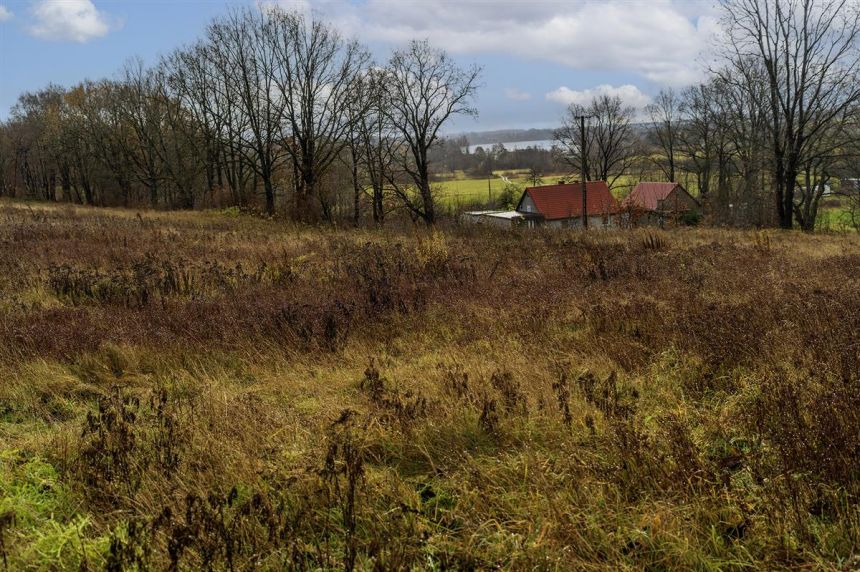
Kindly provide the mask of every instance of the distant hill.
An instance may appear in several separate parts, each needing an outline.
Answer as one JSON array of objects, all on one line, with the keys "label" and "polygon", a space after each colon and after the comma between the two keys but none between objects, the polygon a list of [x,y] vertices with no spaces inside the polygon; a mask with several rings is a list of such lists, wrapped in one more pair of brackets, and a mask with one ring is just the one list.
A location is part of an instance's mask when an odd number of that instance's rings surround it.
[{"label": "distant hill", "polygon": [[[470,146],[479,145],[490,145],[498,143],[511,143],[531,141],[543,141],[555,139],[554,132],[556,128],[534,128],[532,129],[511,129],[471,132],[452,134],[447,136],[448,139],[457,139],[464,136],[467,139]],[[643,136],[649,127],[648,123],[632,123],[631,127],[634,134]]]},{"label": "distant hill", "polygon": [[461,133],[448,136],[453,139],[461,137],[466,137],[470,145],[478,145],[483,144],[490,145],[498,143],[508,143],[528,141],[538,141],[554,139],[554,129],[550,128],[546,129],[511,129]]}]

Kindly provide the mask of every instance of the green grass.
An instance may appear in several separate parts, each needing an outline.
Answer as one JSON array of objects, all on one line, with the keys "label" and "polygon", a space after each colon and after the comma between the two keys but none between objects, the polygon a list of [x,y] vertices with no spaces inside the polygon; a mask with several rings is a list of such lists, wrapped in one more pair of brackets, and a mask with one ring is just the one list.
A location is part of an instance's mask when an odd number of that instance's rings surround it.
[{"label": "green grass", "polygon": [[[528,176],[528,169],[514,169],[510,170],[496,170],[491,177],[476,178],[468,177],[461,171],[456,172],[451,176],[433,184],[439,191],[442,203],[453,207],[478,203],[484,204],[490,202],[500,194],[508,184],[502,177],[506,177],[510,181],[522,188],[532,186],[533,180]],[[553,173],[541,177],[538,185],[554,184],[565,176]]]},{"label": "green grass", "polygon": [[0,454],[0,517],[5,522],[0,531],[6,551],[7,570],[31,569],[74,570],[83,569],[83,562],[93,565],[100,562],[108,544],[108,537],[91,533],[91,521],[89,517],[77,512],[77,503],[61,481],[58,471],[44,459],[14,450],[2,450]]},{"label": "green grass", "polygon": [[848,206],[841,205],[839,206],[828,206],[820,209],[818,219],[816,222],[816,228],[819,230],[824,230],[828,231],[833,230],[838,231],[851,230],[853,229],[850,210]]},{"label": "green grass", "polygon": [[443,203],[452,206],[489,202],[503,190],[506,184],[501,178],[495,177],[491,179],[455,179],[436,183]]}]

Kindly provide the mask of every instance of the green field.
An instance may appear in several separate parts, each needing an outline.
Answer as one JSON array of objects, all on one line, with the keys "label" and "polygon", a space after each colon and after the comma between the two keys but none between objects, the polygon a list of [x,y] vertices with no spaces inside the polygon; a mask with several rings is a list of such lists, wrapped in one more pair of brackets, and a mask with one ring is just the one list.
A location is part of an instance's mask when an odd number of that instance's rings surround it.
[{"label": "green field", "polygon": [[817,223],[817,230],[832,231],[830,230],[839,231],[850,230],[852,227],[851,213],[849,207],[844,204],[837,206],[823,206],[819,212]]},{"label": "green field", "polygon": [[[468,178],[460,173],[448,179],[433,184],[437,188],[443,204],[455,207],[479,203],[486,204],[498,197],[507,184],[501,177],[501,171],[490,178]],[[631,176],[619,178],[613,189],[613,194],[620,199],[627,195],[639,180]],[[523,188],[532,186],[532,180],[523,172],[515,176],[505,175],[509,180]],[[537,185],[545,185],[554,184],[566,177],[562,174],[543,175]]]},{"label": "green field", "polygon": [[506,184],[501,178],[495,177],[491,179],[454,179],[437,183],[443,203],[453,206],[488,202],[499,195],[504,188]]},{"label": "green field", "polygon": [[[457,172],[449,179],[434,183],[444,204],[452,206],[464,206],[477,203],[485,204],[497,198],[504,189],[508,183],[501,176],[505,176],[510,181],[523,188],[531,186],[533,181],[528,177],[525,170],[505,171],[496,171],[492,177],[476,178],[467,177],[461,172]],[[542,176],[542,184],[552,184],[565,176],[554,174]]]}]

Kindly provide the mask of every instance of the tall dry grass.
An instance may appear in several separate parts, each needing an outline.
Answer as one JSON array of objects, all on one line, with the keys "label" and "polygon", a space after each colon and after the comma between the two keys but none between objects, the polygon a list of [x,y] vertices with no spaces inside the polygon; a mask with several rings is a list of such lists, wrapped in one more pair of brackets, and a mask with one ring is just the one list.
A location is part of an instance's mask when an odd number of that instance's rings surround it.
[{"label": "tall dry grass", "polygon": [[848,570],[860,566],[860,245],[856,236],[702,230],[605,232],[505,232],[456,226],[438,231],[344,231],[295,227],[250,218],[22,206],[0,204],[0,463],[0,550],[9,569],[214,570],[283,569],[720,569],[805,567]]}]

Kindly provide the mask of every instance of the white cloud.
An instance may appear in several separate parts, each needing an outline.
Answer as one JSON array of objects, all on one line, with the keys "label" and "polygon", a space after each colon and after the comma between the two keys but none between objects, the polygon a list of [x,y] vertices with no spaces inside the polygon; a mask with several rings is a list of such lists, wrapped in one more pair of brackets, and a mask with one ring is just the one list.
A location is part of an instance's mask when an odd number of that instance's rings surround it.
[{"label": "white cloud", "polygon": [[278,8],[283,10],[299,12],[306,16],[310,16],[312,13],[312,7],[309,0],[258,0],[257,3],[258,8],[264,12],[266,12],[274,8]]},{"label": "white cloud", "polygon": [[616,87],[607,84],[603,84],[591,89],[579,90],[572,90],[564,85],[546,94],[545,98],[549,101],[560,103],[567,106],[572,104],[587,105],[596,97],[604,95],[618,96],[624,104],[640,110],[651,102],[651,98],[633,85],[627,84]]},{"label": "white cloud", "polygon": [[516,101],[523,101],[531,99],[531,94],[527,92],[520,90],[516,88],[506,88],[504,91],[506,98]]},{"label": "white cloud", "polygon": [[30,27],[31,34],[42,39],[58,41],[71,41],[83,43],[95,38],[105,36],[110,30],[112,26],[107,14],[98,10],[91,0],[40,0],[33,8],[34,25]]},{"label": "white cloud", "polygon": [[14,14],[7,8],[4,5],[0,4],[0,22],[4,22],[10,20],[14,17]]},{"label": "white cloud", "polygon": [[368,40],[402,44],[414,38],[429,38],[434,44],[456,53],[502,53],[531,59],[550,61],[576,69],[632,72],[647,80],[661,85],[682,86],[698,81],[703,73],[697,60],[709,49],[709,38],[716,26],[715,13],[707,0],[653,0],[637,2],[610,0],[591,2],[586,0],[518,2],[487,2],[483,0],[423,0],[419,2],[405,2],[401,0],[367,0],[358,6],[348,1],[318,0],[312,5],[347,32]]}]

